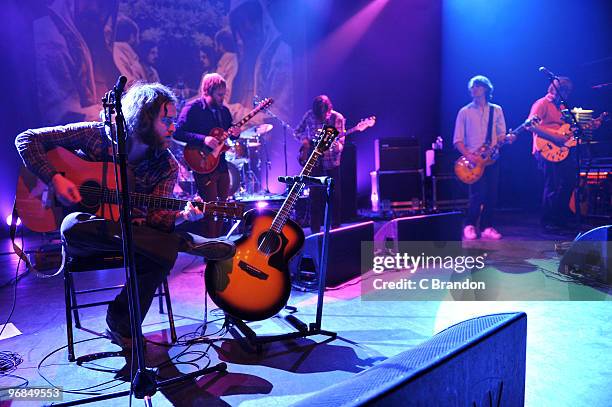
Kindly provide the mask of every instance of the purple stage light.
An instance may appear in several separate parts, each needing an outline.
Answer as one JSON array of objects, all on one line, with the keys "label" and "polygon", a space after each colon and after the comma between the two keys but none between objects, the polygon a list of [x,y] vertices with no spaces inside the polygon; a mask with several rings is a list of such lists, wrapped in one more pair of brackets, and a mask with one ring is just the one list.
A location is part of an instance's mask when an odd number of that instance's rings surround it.
[{"label": "purple stage light", "polygon": [[[390,0],[374,0],[367,5],[340,26],[326,38],[322,42],[314,52],[314,59],[325,61],[318,69],[326,75],[333,75],[337,67],[343,62],[365,34],[389,1]],[[333,58],[328,57],[333,54]]]},{"label": "purple stage light", "polygon": [[266,208],[269,205],[268,202],[264,201],[258,201],[256,204],[256,208],[258,209],[262,209]]}]

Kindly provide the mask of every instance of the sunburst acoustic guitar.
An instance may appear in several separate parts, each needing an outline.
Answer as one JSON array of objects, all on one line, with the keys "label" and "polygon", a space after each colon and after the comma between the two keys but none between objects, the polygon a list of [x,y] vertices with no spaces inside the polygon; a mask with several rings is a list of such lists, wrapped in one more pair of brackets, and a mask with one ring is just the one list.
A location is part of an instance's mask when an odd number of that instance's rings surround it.
[{"label": "sunburst acoustic guitar", "polygon": [[[288,265],[291,258],[296,255],[304,243],[304,233],[300,226],[288,217],[298,198],[304,184],[296,183],[292,187],[286,199],[278,212],[267,210],[252,210],[245,213],[245,233],[236,243],[236,255],[231,259],[220,261],[209,261],[206,266],[205,277],[207,290],[213,301],[222,309],[233,317],[248,321],[262,320],[274,316],[287,304],[291,289]],[[323,153],[330,148],[338,133],[334,127],[328,126],[322,132],[315,147],[300,174],[304,176],[309,175]]]}]

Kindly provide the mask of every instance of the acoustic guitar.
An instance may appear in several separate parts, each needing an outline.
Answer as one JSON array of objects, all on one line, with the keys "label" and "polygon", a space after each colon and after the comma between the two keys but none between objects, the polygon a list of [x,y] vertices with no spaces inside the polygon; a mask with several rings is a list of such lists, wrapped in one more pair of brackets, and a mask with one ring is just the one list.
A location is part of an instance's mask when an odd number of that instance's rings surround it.
[{"label": "acoustic guitar", "polygon": [[[115,180],[114,165],[110,163],[85,161],[68,150],[57,146],[46,154],[49,161],[56,170],[76,184],[82,197],[82,201],[68,209],[69,212],[81,211],[95,214],[106,219],[119,221],[119,209],[116,191],[117,187]],[[26,227],[35,232],[51,232],[59,229],[63,216],[65,208],[55,199],[55,195],[49,187],[26,168],[22,167],[18,180],[16,195],[16,205],[19,216]],[[130,193],[130,202],[133,207],[155,209],[182,210],[188,201],[139,193]],[[240,219],[243,215],[243,208],[242,204],[223,202],[191,202],[206,214],[222,217]]]},{"label": "acoustic guitar", "polygon": [[[553,162],[559,162],[564,160],[568,157],[571,148],[577,146],[577,141],[574,137],[574,132],[569,124],[565,123],[558,129],[555,132],[566,137],[567,141],[563,145],[559,145],[552,141],[540,136],[536,136],[536,145],[542,157],[548,161]],[[608,112],[603,112],[600,116],[580,125],[584,129],[598,129],[602,122],[609,119]]]},{"label": "acoustic guitar", "polygon": [[[207,262],[205,276],[207,290],[213,301],[222,309],[233,317],[248,321],[262,320],[274,316],[286,305],[291,291],[290,277],[288,267],[289,262],[304,245],[304,233],[300,226],[288,217],[305,184],[296,183],[292,187],[279,212],[252,209],[245,214],[245,232],[236,242],[236,254],[232,259]],[[332,144],[339,132],[333,127],[328,126],[323,131],[311,155],[300,174],[304,176],[309,175],[319,159]]]},{"label": "acoustic guitar", "polygon": [[[376,122],[376,116],[370,116],[370,117],[360,120],[358,124],[346,131],[343,135],[347,136],[357,132],[361,132],[365,130],[370,127],[374,126]],[[312,149],[312,142],[309,141],[308,143],[303,143],[300,147],[298,155],[298,160],[301,166],[304,166],[310,156]]]},{"label": "acoustic guitar", "polygon": [[473,162],[463,155],[456,160],[454,167],[455,174],[461,181],[467,184],[472,184],[478,181],[483,175],[487,166],[494,164],[499,157],[499,151],[502,146],[508,143],[511,139],[510,135],[516,135],[523,130],[531,125],[540,123],[542,119],[535,115],[527,120],[515,129],[510,131],[503,139],[493,146],[486,144],[482,146],[475,152],[480,158],[480,162]]},{"label": "acoustic guitar", "polygon": [[[207,146],[200,146],[192,144],[187,144],[184,148],[183,155],[186,162],[193,171],[202,174],[208,174],[214,171],[219,165],[221,154],[229,150],[231,148],[225,143],[229,135],[228,131],[222,129],[217,127],[212,129],[208,135],[214,137],[219,141],[219,145],[214,150]],[[232,125],[233,128],[240,128],[253,118],[260,111],[267,108],[273,103],[273,99],[269,98],[265,98],[253,109],[238,122]]]}]

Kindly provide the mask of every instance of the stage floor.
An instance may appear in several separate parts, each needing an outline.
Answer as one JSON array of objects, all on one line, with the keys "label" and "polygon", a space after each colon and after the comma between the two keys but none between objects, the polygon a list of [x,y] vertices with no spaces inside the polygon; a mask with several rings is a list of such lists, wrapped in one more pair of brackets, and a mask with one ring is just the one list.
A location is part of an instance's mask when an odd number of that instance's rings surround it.
[{"label": "stage floor", "polygon": [[[228,332],[212,345],[198,344],[188,348],[177,346],[170,348],[148,343],[149,363],[160,366],[160,376],[168,377],[221,361],[228,363],[227,375],[207,375],[184,385],[163,390],[153,397],[153,406],[197,406],[201,405],[286,406],[418,344],[448,326],[471,317],[499,312],[524,311],[528,316],[526,404],[530,406],[610,406],[610,378],[612,374],[612,301],[361,301],[361,284],[356,280],[326,292],[323,315],[323,329],[338,332],[338,339],[328,342],[324,336],[267,345],[261,355],[247,350]],[[125,359],[119,357],[101,360],[81,366],[67,362],[64,310],[63,283],[60,277],[42,279],[30,274],[19,280],[15,312],[10,320],[23,334],[0,341],[0,351],[18,352],[24,361],[13,374],[28,380],[30,386],[48,385],[41,375],[65,390],[85,389],[104,392],[128,390],[128,384],[114,379],[114,373],[102,370],[119,369],[125,365]],[[547,242],[571,240],[571,236],[541,235],[535,227],[536,221],[512,212],[504,216],[504,224],[500,228],[509,241],[543,240],[544,248],[531,245],[505,253],[511,273],[501,267],[499,271],[511,279],[544,284],[557,284],[541,270],[557,268],[558,260]],[[196,331],[204,320],[204,290],[202,260],[182,254],[169,279],[175,317],[179,336]],[[78,355],[119,349],[106,340],[95,335],[104,331],[105,306],[82,310],[82,323],[89,331],[75,330],[77,340],[95,339],[80,343],[75,347]],[[143,326],[147,339],[153,342],[164,342],[169,337],[165,315],[159,315],[155,301]],[[305,322],[314,321],[316,304],[315,294],[294,290],[289,304],[298,307],[297,316]],[[75,280],[79,288],[106,283],[116,284],[122,280],[122,270],[86,273]],[[282,333],[290,330],[283,318],[275,318],[250,325],[259,333]],[[8,317],[13,300],[14,286],[0,287],[0,324]],[[0,284],[14,277],[16,262],[14,256],[4,255],[0,257]],[[209,300],[208,331],[214,338],[221,327],[220,313]],[[0,376],[0,387],[22,384],[20,379]],[[127,406],[127,397],[95,404]],[[526,258],[538,258],[537,268],[523,265]],[[66,393],[63,400],[73,400],[84,396]],[[36,368],[46,356],[58,348],[41,366]],[[8,242],[3,244],[5,253],[9,251]]]}]

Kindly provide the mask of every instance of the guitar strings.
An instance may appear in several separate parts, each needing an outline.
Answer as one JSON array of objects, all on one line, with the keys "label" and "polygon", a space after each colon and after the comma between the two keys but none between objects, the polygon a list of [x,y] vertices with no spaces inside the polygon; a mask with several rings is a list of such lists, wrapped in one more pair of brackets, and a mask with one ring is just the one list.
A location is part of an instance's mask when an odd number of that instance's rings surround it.
[{"label": "guitar strings", "polygon": [[[147,199],[154,202],[165,203],[169,205],[176,206],[180,208],[188,202],[183,200],[167,197],[150,195],[142,193],[130,192],[131,198],[135,200],[143,200]],[[116,190],[94,186],[82,185],[79,189],[79,191],[86,192],[91,196],[96,197],[109,198],[113,199],[111,203],[116,203]],[[222,209],[236,209],[238,205],[230,203],[215,203],[214,205],[218,210]],[[203,202],[196,202],[188,201],[195,205],[204,207],[204,205],[210,205],[209,203]]]}]

